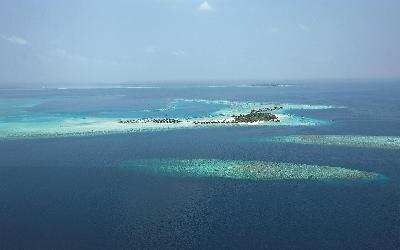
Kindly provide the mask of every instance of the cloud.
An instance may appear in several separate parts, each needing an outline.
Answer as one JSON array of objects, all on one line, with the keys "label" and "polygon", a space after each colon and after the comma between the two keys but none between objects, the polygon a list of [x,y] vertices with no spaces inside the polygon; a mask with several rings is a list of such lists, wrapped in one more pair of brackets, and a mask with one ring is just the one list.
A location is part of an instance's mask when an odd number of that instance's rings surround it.
[{"label": "cloud", "polygon": [[119,64],[118,62],[114,61],[101,59],[88,57],[82,55],[70,53],[63,49],[60,49],[56,50],[56,55],[67,60],[77,63],[87,64],[105,66],[118,66]]},{"label": "cloud", "polygon": [[275,27],[270,27],[272,28],[268,28],[267,31],[269,33],[274,34],[279,32],[280,31],[279,28]]},{"label": "cloud", "polygon": [[27,45],[30,43],[27,40],[21,37],[16,36],[12,35],[10,36],[2,35],[1,33],[0,37],[6,41],[13,44],[20,45]]},{"label": "cloud", "polygon": [[204,1],[198,8],[199,11],[212,11],[215,9],[206,1]]},{"label": "cloud", "polygon": [[303,31],[309,31],[309,27],[303,24],[297,24],[298,28]]},{"label": "cloud", "polygon": [[144,48],[143,52],[144,51],[146,53],[150,54],[154,54],[159,52],[159,49],[155,47],[150,47],[152,46]]},{"label": "cloud", "polygon": [[174,50],[176,51],[172,51],[172,55],[177,56],[185,56],[186,54],[186,52],[182,50]]}]

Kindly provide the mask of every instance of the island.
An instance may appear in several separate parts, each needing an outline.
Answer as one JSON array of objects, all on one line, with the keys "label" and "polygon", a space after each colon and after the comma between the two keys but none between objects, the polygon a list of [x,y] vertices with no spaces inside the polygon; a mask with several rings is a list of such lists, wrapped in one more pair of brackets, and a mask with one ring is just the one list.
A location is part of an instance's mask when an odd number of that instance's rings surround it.
[{"label": "island", "polygon": [[[277,115],[271,113],[276,110],[283,109],[283,107],[274,106],[270,108],[261,108],[256,110],[254,109],[249,112],[249,113],[234,115],[228,118],[220,119],[196,120],[184,120],[187,122],[191,123],[195,125],[224,124],[244,124],[264,122],[281,122]],[[179,119],[173,118],[142,118],[140,119],[134,119],[120,120],[119,123],[126,124],[148,123],[165,124],[175,124],[185,122]]]}]

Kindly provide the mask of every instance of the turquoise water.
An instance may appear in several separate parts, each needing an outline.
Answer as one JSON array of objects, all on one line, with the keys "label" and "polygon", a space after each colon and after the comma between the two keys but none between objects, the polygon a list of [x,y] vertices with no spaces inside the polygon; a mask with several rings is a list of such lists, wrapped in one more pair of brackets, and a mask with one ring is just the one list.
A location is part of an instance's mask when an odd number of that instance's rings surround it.
[{"label": "turquoise water", "polygon": [[387,149],[391,149],[400,150],[400,137],[396,136],[368,136],[346,135],[305,135],[297,136],[293,135],[291,136],[274,137],[256,138],[250,139],[252,138],[244,139],[250,142],[269,143],[292,143],[296,144],[317,145],[335,146],[375,148]]},{"label": "turquoise water", "polygon": [[[204,127],[193,123],[195,121],[219,121],[230,119],[234,116],[248,113],[252,110],[274,107],[278,106],[283,108],[272,112],[279,117],[280,123],[266,122],[255,124],[238,124],[244,126],[250,125],[267,126],[309,126],[325,124],[329,121],[291,114],[291,110],[304,110],[346,108],[326,105],[278,103],[245,101],[202,99],[188,99],[170,98],[156,99],[148,98],[139,102],[121,94],[98,96],[63,94],[64,90],[56,90],[41,96],[13,96],[3,97],[0,102],[0,110],[2,110],[0,121],[0,138],[6,139],[15,138],[33,138],[98,134],[125,133],[187,128]],[[164,118],[172,118],[182,120],[180,124],[161,124],[149,121],[133,124],[121,124],[120,120],[143,119],[161,119]],[[221,124],[211,124],[207,126],[221,126]]]},{"label": "turquoise water", "polygon": [[375,173],[353,170],[340,167],[336,167],[312,165],[298,164],[280,162],[247,161],[207,159],[175,160],[176,159],[155,159],[151,160],[143,160],[127,161],[122,163],[120,167],[138,171],[169,176],[196,177],[210,177],[234,179],[262,181],[285,180],[325,181],[356,181],[360,180],[373,181],[377,181],[386,179],[386,177]]}]

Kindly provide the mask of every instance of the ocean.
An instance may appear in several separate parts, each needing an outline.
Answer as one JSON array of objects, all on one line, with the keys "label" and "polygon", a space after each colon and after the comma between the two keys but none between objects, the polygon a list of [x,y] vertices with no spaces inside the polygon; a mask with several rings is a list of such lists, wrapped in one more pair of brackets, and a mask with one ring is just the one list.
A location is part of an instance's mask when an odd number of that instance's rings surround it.
[{"label": "ocean", "polygon": [[[400,249],[400,82],[395,80],[306,80],[270,84],[261,81],[177,83],[173,82],[81,88],[36,88],[0,89],[0,249],[232,249]],[[270,125],[246,124],[195,126],[190,122],[205,119],[218,119],[259,107],[265,108],[264,104],[284,107],[277,114],[281,121]],[[126,124],[119,122],[129,119],[153,119],[166,117],[183,120],[178,125],[148,123]],[[280,173],[265,177],[264,170],[269,167],[274,171],[292,171],[289,179]],[[324,175],[311,175],[303,171],[316,166],[323,166]],[[207,161],[218,162],[206,173]],[[156,167],[155,171],[141,171],[148,169],[150,162]],[[185,162],[190,162],[197,172],[193,173]],[[261,163],[250,168],[242,168],[253,162]],[[270,163],[285,163],[282,168]],[[166,169],[157,169],[162,161]],[[383,177],[370,179],[370,175]]]}]

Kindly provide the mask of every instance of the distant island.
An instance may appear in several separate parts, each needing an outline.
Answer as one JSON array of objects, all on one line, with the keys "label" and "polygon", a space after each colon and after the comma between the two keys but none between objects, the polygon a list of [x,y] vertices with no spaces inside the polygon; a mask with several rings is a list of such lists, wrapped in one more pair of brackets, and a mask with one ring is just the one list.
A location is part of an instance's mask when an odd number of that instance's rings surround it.
[{"label": "distant island", "polygon": [[[212,119],[208,120],[196,121],[198,120],[192,121],[186,121],[196,125],[199,124],[203,125],[212,124],[244,124],[262,122],[280,122],[280,118],[271,112],[276,110],[283,109],[283,106],[278,107],[276,106],[271,108],[261,108],[257,110],[252,110],[248,113],[236,115],[232,115],[231,118],[227,118],[218,120]],[[119,123],[127,124],[144,123],[171,124],[176,124],[184,121],[174,118],[145,118],[143,119],[134,119],[120,120]]]},{"label": "distant island", "polygon": [[283,87],[292,86],[292,84],[278,83],[252,83],[254,84],[249,84],[249,86],[254,87]]}]

